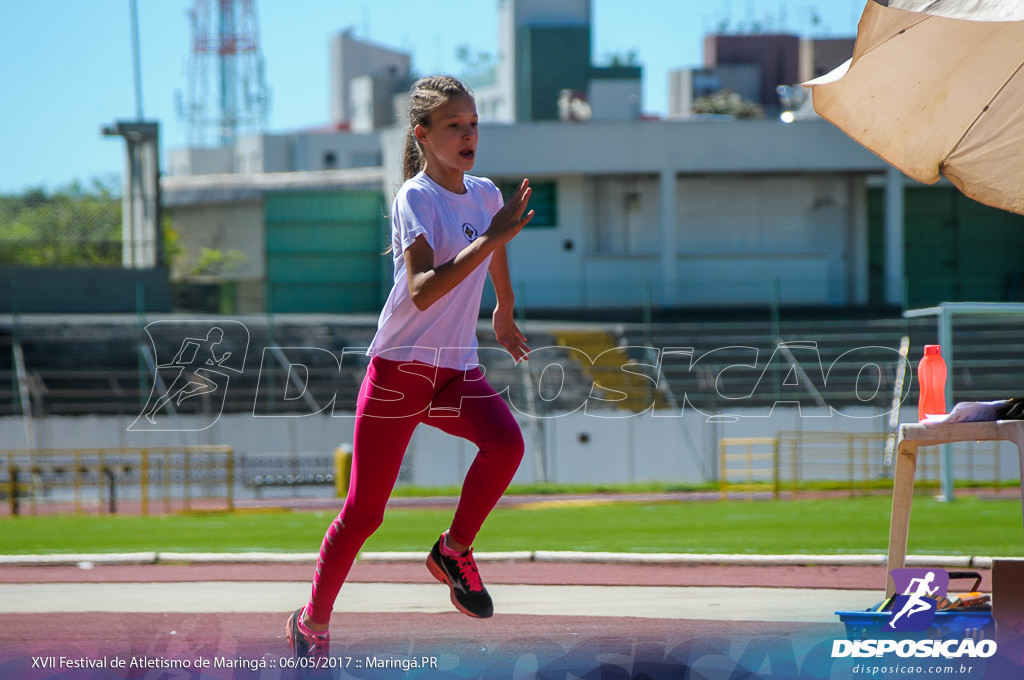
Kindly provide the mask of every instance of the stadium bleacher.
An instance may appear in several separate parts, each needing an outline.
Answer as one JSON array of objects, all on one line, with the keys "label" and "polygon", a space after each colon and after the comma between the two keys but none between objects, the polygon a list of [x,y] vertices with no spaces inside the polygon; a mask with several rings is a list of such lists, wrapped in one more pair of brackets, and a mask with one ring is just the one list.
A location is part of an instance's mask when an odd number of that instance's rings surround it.
[{"label": "stadium bleacher", "polygon": [[[735,407],[761,407],[792,399],[806,404],[821,400],[834,407],[869,406],[887,410],[891,402],[901,337],[909,337],[907,394],[912,403],[917,390],[911,378],[924,345],[937,342],[936,322],[928,319],[860,318],[846,320],[670,322],[649,324],[529,322],[526,329],[536,360],[527,367],[517,366],[497,346],[486,322],[480,325],[481,361],[491,382],[515,401],[537,412],[571,411],[590,398],[589,406],[643,410],[653,403],[660,408],[688,402],[695,407],[719,410]],[[19,415],[28,401],[34,415],[138,415],[153,393],[153,361],[167,363],[196,320],[168,318],[155,348],[136,317],[70,316],[8,317],[0,322],[0,415]],[[372,337],[376,319],[339,316],[297,317],[237,318],[249,330],[249,347],[232,347],[237,340],[227,336],[220,349],[246,355],[244,370],[232,376],[223,412],[314,412],[334,401],[334,410],[352,410],[366,362],[361,353]],[[958,319],[954,325],[954,393],[957,401],[992,400],[1020,394],[1024,383],[1024,318],[980,316]],[[204,409],[202,399],[185,399],[177,407],[182,414]],[[629,372],[643,373],[647,379],[620,381]],[[169,380],[177,368],[160,368],[160,374]],[[641,399],[618,399],[619,392]],[[601,354],[609,361],[593,361]]]}]

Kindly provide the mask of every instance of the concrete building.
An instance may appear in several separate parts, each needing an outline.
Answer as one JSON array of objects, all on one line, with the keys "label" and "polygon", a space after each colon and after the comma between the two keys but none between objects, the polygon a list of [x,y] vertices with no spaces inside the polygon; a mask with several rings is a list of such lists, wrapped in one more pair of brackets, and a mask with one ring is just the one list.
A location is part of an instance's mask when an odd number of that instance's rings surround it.
[{"label": "concrete building", "polygon": [[[899,304],[899,299],[871,300],[869,254],[885,245],[869,237],[867,206],[868,184],[886,177],[886,164],[822,120],[788,125],[768,119],[738,123],[715,121],[594,121],[578,125],[555,121],[481,127],[481,152],[474,171],[508,188],[525,176],[532,180],[536,218],[509,250],[521,302],[535,310],[625,307],[703,307],[782,304],[841,307],[876,303]],[[352,189],[352,183],[285,184],[285,176],[326,177],[332,173],[307,172],[233,177],[231,193],[197,192],[210,182],[165,180],[165,193],[180,231],[210,239],[217,230],[203,216],[231,199],[240,210],[245,196],[263,196],[272,188],[275,202],[283,191]],[[381,174],[360,174],[357,190],[376,189],[384,212],[392,189],[399,184],[403,129],[393,128],[380,134],[383,163]],[[372,232],[361,238],[364,268],[380,267],[387,226],[382,224],[375,244]],[[255,266],[267,235],[263,229],[249,228],[249,247],[235,247],[254,254],[248,261]],[[265,204],[254,204],[238,219],[250,225],[273,221]],[[886,269],[894,291],[902,289],[902,272],[895,261]],[[885,241],[902,242],[898,220],[886,224]],[[244,271],[250,281],[274,277],[273,269]],[[242,243],[247,236],[235,230],[223,242]],[[369,311],[381,301],[370,296],[359,311]],[[310,246],[323,257],[335,257],[331,250]],[[323,300],[328,307],[314,311],[337,309],[337,301]],[[184,219],[193,220],[197,228],[186,228]],[[331,217],[340,225],[345,215]],[[182,240],[195,247],[193,236]]]},{"label": "concrete building", "polygon": [[240,136],[233,147],[217,148],[186,148],[170,150],[167,174],[172,177],[184,177],[206,175],[275,173],[301,171],[336,170],[346,168],[379,167],[381,163],[379,138],[377,134],[337,130],[326,128],[283,134],[254,133]]},{"label": "concrete building", "polygon": [[[711,309],[782,306],[839,309],[868,307],[888,310],[966,299],[1001,301],[1020,299],[1023,278],[1016,244],[1024,247],[1021,217],[970,202],[946,182],[934,187],[919,186],[818,117],[786,124],[773,115],[761,120],[638,119],[639,69],[633,66],[598,68],[589,63],[589,1],[501,0],[496,83],[476,89],[482,137],[474,173],[489,177],[507,191],[525,176],[531,179],[536,217],[509,248],[519,306],[529,310],[596,313],[608,309]],[[162,191],[190,263],[204,247],[220,244],[246,254],[246,266],[217,273],[224,309],[241,311],[376,312],[390,287],[390,259],[381,255],[387,244],[389,203],[401,180],[400,160],[405,127],[385,125],[402,117],[407,98],[391,89],[402,77],[389,72],[383,76],[352,76],[349,91],[373,107],[356,110],[352,125],[368,132],[331,129],[245,138],[231,150],[175,152]],[[695,93],[734,83],[766,100],[779,83],[796,83],[808,58],[813,72],[841,56],[848,43],[827,43],[828,50],[803,49],[795,36],[743,36],[745,44],[717,36],[709,68],[673,80],[673,104],[681,112]],[[748,58],[774,62],[772,69],[742,61]],[[346,46],[355,39],[344,33],[335,39]]]},{"label": "concrete building", "polygon": [[525,122],[566,118],[559,103],[568,95],[580,102],[586,102],[590,117],[599,120],[639,117],[641,68],[634,65],[602,67],[592,64],[591,0],[568,0],[557,2],[542,0],[498,0],[498,63],[493,72],[493,82],[479,82],[473,86],[482,122]]},{"label": "concrete building", "polygon": [[[386,275],[382,253],[386,239],[381,170],[375,167],[343,170],[216,175],[164,178],[164,204],[170,212],[184,253],[174,264],[171,277],[214,288],[215,305],[206,311],[251,314],[272,311],[361,312],[379,305]],[[224,260],[201,269],[204,250],[225,254]]]},{"label": "concrete building", "polygon": [[768,113],[778,113],[779,105],[776,89],[780,84],[794,85],[799,79],[800,40],[798,36],[782,34],[743,34],[739,35],[710,35],[705,37],[704,48],[704,66],[713,69],[721,65],[756,64],[760,67],[760,86],[757,98],[753,100],[763,106]]},{"label": "concrete building", "polygon": [[[777,294],[786,305],[857,306],[869,303],[868,233],[866,208],[869,177],[884,178],[887,165],[823,120],[788,125],[769,119],[758,121],[595,121],[582,125],[548,122],[481,128],[482,149],[474,171],[508,187],[528,176],[534,188],[533,206],[539,215],[508,248],[520,300],[532,308],[573,310],[583,308],[639,307],[648,302],[660,307],[742,305],[769,305]],[[401,135],[396,131],[384,133],[385,184],[398,183]],[[895,239],[900,224],[886,225]]]},{"label": "concrete building", "polygon": [[835,68],[852,57],[856,39],[852,37],[844,38],[821,38],[803,39],[800,43],[799,72],[799,82],[805,82],[830,72]]},{"label": "concrete building", "polygon": [[352,79],[350,86],[351,117],[349,124],[351,131],[357,133],[368,133],[404,122],[407,109],[404,105],[404,100],[414,81],[410,75],[401,76],[397,75],[373,76],[368,75]]},{"label": "concrete building", "polygon": [[696,100],[726,90],[737,93],[746,101],[756,101],[760,98],[761,78],[761,70],[758,64],[726,64],[710,68],[690,68],[671,71],[669,75],[669,91],[668,114],[669,118],[679,118],[693,115],[693,105]]},{"label": "concrete building", "polygon": [[169,150],[166,166],[166,175],[172,177],[181,177],[197,175],[235,173],[234,159],[235,151],[232,147],[185,147]]},{"label": "concrete building", "polygon": [[409,54],[386,47],[373,44],[354,37],[350,28],[330,38],[330,120],[335,124],[352,120],[356,115],[351,89],[353,81],[364,77],[378,78],[385,82],[406,79],[411,75],[411,58]]},{"label": "concrete building", "polygon": [[781,107],[777,88],[784,85],[795,89],[798,96],[803,94],[797,85],[829,72],[852,56],[855,38],[815,38],[803,39],[796,36],[759,34],[707,35],[705,42],[704,62],[702,66],[675,70],[669,74],[669,91],[668,114],[671,118],[691,115],[694,100],[725,90],[738,93],[744,100],[759,103],[770,116],[778,113]]}]

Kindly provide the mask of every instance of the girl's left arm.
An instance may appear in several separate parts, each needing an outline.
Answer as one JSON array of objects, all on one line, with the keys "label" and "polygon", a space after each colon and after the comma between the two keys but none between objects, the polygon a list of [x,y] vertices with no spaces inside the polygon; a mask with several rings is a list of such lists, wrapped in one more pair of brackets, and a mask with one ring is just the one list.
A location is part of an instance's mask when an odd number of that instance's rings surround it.
[{"label": "girl's left arm", "polygon": [[497,341],[509,351],[516,362],[528,359],[529,348],[526,344],[526,339],[515,322],[514,315],[514,294],[511,283],[507,254],[505,246],[501,245],[493,252],[489,268],[489,274],[496,294],[497,302],[493,315],[493,324]]}]

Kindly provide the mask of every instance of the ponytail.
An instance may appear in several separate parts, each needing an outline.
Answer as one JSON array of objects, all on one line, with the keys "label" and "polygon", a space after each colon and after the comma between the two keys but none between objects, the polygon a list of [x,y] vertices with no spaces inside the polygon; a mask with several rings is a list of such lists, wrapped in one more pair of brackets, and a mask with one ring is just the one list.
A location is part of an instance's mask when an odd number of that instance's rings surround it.
[{"label": "ponytail", "polygon": [[414,176],[423,169],[425,165],[425,161],[419,141],[415,137],[413,130],[415,126],[411,125],[408,128],[404,144],[402,161],[403,181],[407,180]]}]

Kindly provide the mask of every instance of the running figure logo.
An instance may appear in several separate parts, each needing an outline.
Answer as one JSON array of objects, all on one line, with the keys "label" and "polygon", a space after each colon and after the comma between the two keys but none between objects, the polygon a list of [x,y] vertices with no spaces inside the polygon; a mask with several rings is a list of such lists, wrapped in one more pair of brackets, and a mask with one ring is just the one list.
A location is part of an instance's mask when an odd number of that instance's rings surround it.
[{"label": "running figure logo", "polygon": [[891,615],[887,624],[890,629],[901,631],[923,631],[932,624],[939,600],[946,596],[949,579],[948,573],[941,569],[895,569],[891,573],[897,591],[903,593],[894,598]]},{"label": "running figure logo", "polygon": [[[150,397],[140,415],[128,429],[152,431],[193,431],[206,429],[215,423],[223,409],[231,373],[242,374],[250,334],[244,325],[234,321],[206,322],[158,322],[147,325],[146,331],[151,340],[152,352],[147,347],[142,350],[154,371],[153,388]],[[203,407],[198,422],[185,422],[173,417],[185,400],[202,397]],[[159,361],[160,347],[167,347],[169,342],[173,342],[177,349],[172,359],[164,364]],[[238,352],[225,349],[230,346]],[[219,390],[219,399],[214,398]]]}]

